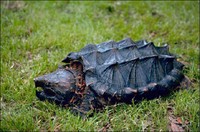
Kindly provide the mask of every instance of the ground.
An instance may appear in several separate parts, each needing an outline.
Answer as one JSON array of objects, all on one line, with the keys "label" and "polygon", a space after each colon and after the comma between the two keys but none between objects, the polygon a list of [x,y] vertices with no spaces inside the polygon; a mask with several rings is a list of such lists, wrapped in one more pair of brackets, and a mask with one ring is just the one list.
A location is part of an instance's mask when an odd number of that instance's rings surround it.
[{"label": "ground", "polygon": [[[199,56],[199,1],[170,2],[154,1],[141,2],[137,1],[128,2],[116,1],[89,2],[53,1],[34,2],[12,1],[1,1],[1,64],[1,95],[0,99],[1,103],[0,130],[3,131],[13,130],[15,131],[28,130],[71,131],[104,131],[109,130],[114,131],[118,130],[139,131],[151,130],[156,131],[178,130],[196,131],[200,128],[199,119]],[[48,102],[40,102],[35,95],[35,88],[33,79],[38,76],[55,70],[60,65],[62,65],[61,61],[70,51],[78,51],[87,44],[92,43],[97,44],[105,41],[112,40],[118,41],[130,36],[134,40],[138,40],[145,39],[154,43],[159,46],[166,43],[169,44],[170,52],[176,54],[178,59],[185,64],[184,74],[188,76],[193,84],[187,89],[182,89],[176,92],[172,92],[169,96],[148,101],[145,100],[140,103],[130,105],[122,104],[106,107],[105,111],[96,114],[91,118],[84,120],[70,113],[68,109],[64,109]]]}]

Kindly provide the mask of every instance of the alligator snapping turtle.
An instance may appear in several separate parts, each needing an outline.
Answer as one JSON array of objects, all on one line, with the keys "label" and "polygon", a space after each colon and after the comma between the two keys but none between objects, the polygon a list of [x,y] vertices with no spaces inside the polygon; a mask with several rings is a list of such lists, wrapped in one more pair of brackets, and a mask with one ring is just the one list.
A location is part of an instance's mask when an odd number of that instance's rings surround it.
[{"label": "alligator snapping turtle", "polygon": [[55,71],[51,73],[34,79],[36,87],[42,87],[42,90],[36,92],[37,97],[41,100],[47,100],[66,107],[70,107],[73,112],[83,115],[92,110],[101,110],[104,106],[119,103],[132,103],[133,100],[138,101],[144,98],[151,99],[168,93],[172,90],[177,88],[181,83],[185,81],[185,77],[181,71],[182,71],[184,65],[177,61],[176,57],[173,54],[169,53],[169,49],[167,45],[161,47],[157,47],[151,42],[143,40],[135,42],[129,38],[123,40],[118,42],[112,41],[105,42],[97,45],[89,44],[78,52],[70,52],[62,62],[66,63],[65,65],[61,66]]}]

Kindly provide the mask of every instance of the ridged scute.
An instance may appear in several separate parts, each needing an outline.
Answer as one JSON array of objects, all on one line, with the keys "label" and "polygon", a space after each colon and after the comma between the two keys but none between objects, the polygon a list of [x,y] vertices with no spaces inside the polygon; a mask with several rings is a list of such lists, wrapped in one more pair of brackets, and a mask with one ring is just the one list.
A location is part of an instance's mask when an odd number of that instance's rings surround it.
[{"label": "ridged scute", "polygon": [[176,60],[175,56],[169,53],[169,49],[167,45],[165,45],[162,47],[155,47],[154,43],[143,40],[135,42],[130,39],[130,37],[118,42],[112,41],[105,42],[97,45],[91,44],[88,45],[78,52],[69,53],[67,57],[62,61],[68,63],[72,60],[76,60],[80,61],[83,65],[84,69],[83,68],[85,75],[86,85],[91,87],[98,95],[103,95],[105,94],[113,96],[116,94],[121,94],[122,89],[129,87],[136,90],[142,87],[146,86],[151,83],[156,83],[160,81],[174,69],[180,69],[184,66]]}]

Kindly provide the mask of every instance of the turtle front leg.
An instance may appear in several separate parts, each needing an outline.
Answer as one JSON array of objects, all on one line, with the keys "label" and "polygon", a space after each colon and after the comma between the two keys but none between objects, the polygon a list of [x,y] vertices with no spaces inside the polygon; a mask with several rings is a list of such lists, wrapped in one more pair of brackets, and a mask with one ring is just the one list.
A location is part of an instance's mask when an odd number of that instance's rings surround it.
[{"label": "turtle front leg", "polygon": [[81,116],[83,118],[85,118],[92,115],[95,109],[96,110],[98,108],[102,107],[100,103],[97,99],[96,94],[95,96],[94,92],[89,89],[88,89],[87,93],[84,96],[81,103],[76,106],[72,107],[71,110],[73,114]]}]

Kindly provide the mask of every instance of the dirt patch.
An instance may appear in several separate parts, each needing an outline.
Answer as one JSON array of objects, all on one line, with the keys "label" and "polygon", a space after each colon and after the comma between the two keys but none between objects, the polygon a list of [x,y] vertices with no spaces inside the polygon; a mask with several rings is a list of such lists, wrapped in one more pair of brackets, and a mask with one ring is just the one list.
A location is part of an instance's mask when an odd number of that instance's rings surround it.
[{"label": "dirt patch", "polygon": [[174,109],[172,105],[169,105],[167,109],[168,114],[168,118],[169,124],[168,128],[170,132],[182,132],[189,131],[188,126],[190,122],[187,120],[183,121],[182,118],[174,115],[174,110],[172,109]]},{"label": "dirt patch", "polygon": [[1,4],[4,8],[15,11],[22,9],[23,7],[24,9],[25,3],[24,1],[1,1]]}]

